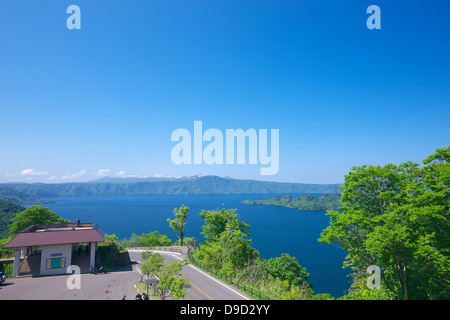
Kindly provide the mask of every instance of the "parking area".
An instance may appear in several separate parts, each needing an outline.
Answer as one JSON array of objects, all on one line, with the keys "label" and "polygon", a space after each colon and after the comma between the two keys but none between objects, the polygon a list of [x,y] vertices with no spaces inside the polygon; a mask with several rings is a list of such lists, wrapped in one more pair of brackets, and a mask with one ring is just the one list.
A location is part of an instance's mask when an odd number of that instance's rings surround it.
[{"label": "parking area", "polygon": [[134,269],[134,265],[123,269],[117,269],[111,272],[104,274],[80,274],[80,288],[70,289],[67,284],[70,275],[53,276],[30,278],[8,278],[0,287],[0,300],[121,300],[125,295],[127,300],[134,300],[136,293],[134,283],[140,281],[140,274]]}]

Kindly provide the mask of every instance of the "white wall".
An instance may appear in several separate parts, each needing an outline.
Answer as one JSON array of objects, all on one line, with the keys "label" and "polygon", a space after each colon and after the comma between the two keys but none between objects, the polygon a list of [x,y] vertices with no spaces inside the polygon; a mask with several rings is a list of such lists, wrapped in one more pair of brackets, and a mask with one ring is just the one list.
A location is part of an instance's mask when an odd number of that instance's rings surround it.
[{"label": "white wall", "polygon": [[[47,275],[66,274],[67,267],[71,265],[72,249],[72,244],[63,244],[65,245],[60,245],[42,246],[41,261],[40,271],[41,275]],[[65,258],[65,265],[63,268],[47,269],[47,259],[51,259],[54,258]]]}]

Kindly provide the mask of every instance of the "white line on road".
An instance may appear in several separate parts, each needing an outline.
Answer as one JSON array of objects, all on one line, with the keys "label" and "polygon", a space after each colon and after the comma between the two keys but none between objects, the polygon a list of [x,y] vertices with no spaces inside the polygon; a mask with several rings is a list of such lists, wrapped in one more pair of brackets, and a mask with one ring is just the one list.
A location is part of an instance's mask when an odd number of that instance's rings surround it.
[{"label": "white line on road", "polygon": [[215,281],[226,288],[227,288],[231,291],[238,295],[247,300],[251,300],[250,299],[228,286],[211,276],[199,269],[191,264],[188,265],[192,267],[192,268],[203,274],[211,279]]},{"label": "white line on road", "polygon": [[[189,264],[189,266],[206,276],[218,283],[224,287],[247,300],[251,300],[250,299],[226,285],[215,278],[209,275],[203,271],[191,264]],[[182,260],[182,259],[178,258],[180,257],[174,256],[174,257],[179,259]],[[171,254],[173,253],[168,253]]]},{"label": "white line on road", "polygon": [[[238,295],[247,300],[251,300],[249,298],[245,296],[228,286],[223,283],[215,278],[209,275],[203,271],[191,264],[189,264],[189,266],[218,283],[224,287],[228,289]],[[165,253],[171,255],[176,258],[180,260],[182,260],[181,258],[175,255],[176,254],[180,255],[179,254],[179,253],[170,252],[164,251],[160,251],[161,253]],[[134,251],[146,251],[144,250],[133,250]],[[129,250],[129,251],[133,251],[131,250]]]}]

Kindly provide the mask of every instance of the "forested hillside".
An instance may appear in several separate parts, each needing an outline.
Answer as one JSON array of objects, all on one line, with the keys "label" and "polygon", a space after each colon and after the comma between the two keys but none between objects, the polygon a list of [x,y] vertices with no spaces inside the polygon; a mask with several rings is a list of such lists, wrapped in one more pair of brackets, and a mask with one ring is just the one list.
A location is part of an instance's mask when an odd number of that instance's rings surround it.
[{"label": "forested hillside", "polygon": [[14,213],[20,212],[25,210],[26,208],[22,207],[22,206],[5,201],[0,199],[0,239],[7,238],[9,230],[9,227],[12,222],[13,216],[14,218]]},{"label": "forested hillside", "polygon": [[301,195],[298,197],[294,197],[290,195],[280,195],[272,197],[255,200],[245,200],[241,202],[252,205],[269,205],[282,206],[294,209],[301,210],[315,211],[334,210],[338,210],[340,206],[340,194],[335,194],[326,194],[320,197],[316,197],[312,195]]}]

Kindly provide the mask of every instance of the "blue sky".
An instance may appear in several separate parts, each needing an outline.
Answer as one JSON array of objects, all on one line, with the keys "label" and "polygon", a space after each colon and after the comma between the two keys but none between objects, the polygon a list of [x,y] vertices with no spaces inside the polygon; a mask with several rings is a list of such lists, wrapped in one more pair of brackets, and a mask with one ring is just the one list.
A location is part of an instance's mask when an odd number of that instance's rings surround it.
[{"label": "blue sky", "polygon": [[[351,167],[364,164],[381,165],[411,160],[419,162],[437,148],[449,145],[450,137],[450,4],[446,1],[371,1],[227,0],[117,1],[113,0],[29,1],[3,0],[0,4],[0,181],[56,182],[92,180],[106,175],[131,174],[187,176],[197,174],[208,174],[263,180],[316,183],[341,183]],[[185,128],[192,131],[195,120],[202,120],[204,128],[229,129],[279,129],[279,170],[276,175],[260,176],[260,165],[174,165],[171,160],[171,151],[176,143],[169,140],[174,129]],[[370,30],[366,27],[367,7],[374,4],[381,8],[381,30]],[[66,8],[73,3],[81,8],[81,30],[68,30]]]}]

